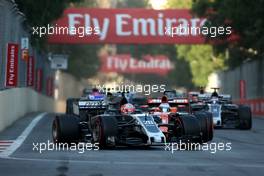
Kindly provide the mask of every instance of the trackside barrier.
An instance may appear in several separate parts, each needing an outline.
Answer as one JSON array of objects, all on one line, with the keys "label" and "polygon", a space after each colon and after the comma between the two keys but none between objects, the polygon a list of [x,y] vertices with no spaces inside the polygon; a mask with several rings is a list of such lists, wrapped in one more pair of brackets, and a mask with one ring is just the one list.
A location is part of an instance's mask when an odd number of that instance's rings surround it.
[{"label": "trackside barrier", "polygon": [[[219,72],[218,75],[220,83],[220,91],[225,94],[231,94],[233,99],[236,100],[242,99],[243,97],[247,100],[251,102],[251,101],[264,99],[264,58],[261,59],[253,60],[244,63],[238,67],[234,68],[235,69]],[[243,96],[241,98],[241,94],[242,92]]]},{"label": "trackside barrier", "polygon": [[231,94],[236,103],[241,104],[245,104],[251,107],[253,115],[258,116],[264,116],[264,57],[259,59],[254,60],[250,60],[231,70],[223,71],[218,73],[218,77],[220,84],[220,91],[225,94]]},{"label": "trackside barrier", "polygon": [[54,110],[54,103],[55,103],[54,99],[38,93],[32,89],[28,88],[15,88],[13,89],[6,90],[4,91],[0,91],[0,131],[1,131],[12,124],[15,121],[29,112],[44,111],[49,112],[53,112]]},{"label": "trackside barrier", "polygon": [[[39,93],[51,96],[53,92],[51,90],[53,86],[52,82],[54,79],[54,70],[51,69],[47,54],[34,46],[31,45],[32,40],[30,36],[30,29],[27,25],[25,16],[20,12],[16,5],[14,0],[0,0],[0,90],[5,90],[10,88],[19,87],[30,87],[36,89]],[[26,58],[22,53],[23,47],[28,46],[27,54],[28,53]],[[28,42],[23,42],[26,38]],[[12,69],[12,73],[9,71]]]},{"label": "trackside barrier", "polygon": [[31,45],[30,28],[27,24],[24,14],[20,12],[14,0],[0,0],[0,131],[9,126],[19,118],[30,112],[43,111],[47,111],[49,112],[54,111],[53,87],[54,75],[54,71],[50,67],[50,63],[46,54],[35,47]]}]

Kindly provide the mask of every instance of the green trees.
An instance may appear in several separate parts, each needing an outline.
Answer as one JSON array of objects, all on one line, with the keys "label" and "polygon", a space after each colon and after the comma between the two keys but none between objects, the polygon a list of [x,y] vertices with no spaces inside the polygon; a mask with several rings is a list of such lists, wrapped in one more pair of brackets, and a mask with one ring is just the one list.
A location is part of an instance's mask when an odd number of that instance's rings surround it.
[{"label": "green trees", "polygon": [[[186,61],[188,63],[190,68],[192,77],[191,80],[194,85],[198,87],[199,86],[203,86],[207,84],[207,79],[210,74],[217,69],[222,69],[224,66],[224,59],[223,54],[214,54],[212,45],[175,45],[178,57],[183,64],[182,65],[185,65]],[[181,9],[179,8],[191,9],[192,7],[192,0],[188,0],[184,1],[180,0],[168,0],[167,5],[168,9],[169,8]],[[181,64],[182,63],[178,61],[178,67],[181,67]]]},{"label": "green trees", "polygon": [[[264,0],[195,0],[167,0],[167,8],[187,8],[191,9],[195,15],[204,16],[215,26],[225,26],[230,25],[235,33],[241,38],[236,41],[226,41],[220,44],[210,45],[120,45],[116,45],[117,53],[129,53],[138,59],[145,54],[153,54],[151,55],[162,54],[167,55],[175,64],[175,68],[168,76],[166,80],[173,85],[192,87],[192,83],[196,86],[202,86],[206,84],[209,74],[218,69],[232,68],[240,64],[247,59],[255,59],[263,57],[264,51],[263,41],[264,23],[263,19],[264,13]],[[43,1],[27,0],[15,0],[20,10],[26,15],[27,23],[31,26],[44,26],[59,18],[65,8],[69,6],[82,7],[98,7],[102,1],[96,0],[47,0]],[[40,48],[59,53],[69,54],[70,58],[68,71],[77,77],[89,77],[96,73],[99,64],[97,52],[103,45],[72,45],[52,46],[46,47],[46,43],[45,38],[33,38],[34,44]],[[148,0],[116,0],[107,2],[121,8],[127,8],[131,7],[138,8],[149,8],[150,4]],[[133,75],[133,79],[141,79],[150,80],[151,75]],[[165,78],[156,78],[162,81]]]},{"label": "green trees", "polygon": [[196,0],[193,6],[193,11],[197,14],[201,16],[206,16],[210,20],[213,25],[217,26],[226,25],[230,25],[240,38],[239,41],[234,42],[227,42],[220,45],[215,45],[214,48],[216,52],[221,53],[225,52],[225,50],[229,50],[229,59],[225,61],[227,65],[232,68],[240,64],[244,61],[248,59],[255,59],[263,57],[264,50],[263,41],[264,43],[264,38],[263,34],[264,30],[264,22],[263,18],[264,14],[264,0],[243,0],[245,1],[237,0]]},{"label": "green trees", "polygon": [[192,6],[192,0],[168,0],[166,4],[167,7],[171,8],[186,9],[190,9]]},{"label": "green trees", "polygon": [[[69,4],[70,3],[83,1],[81,0],[46,0],[42,1],[30,0],[15,0],[18,6],[19,10],[25,14],[27,20],[27,24],[31,27],[36,26],[45,26],[53,21],[58,18],[59,18],[63,11]],[[40,48],[44,47],[46,43],[46,39],[45,37],[41,38],[39,38],[36,36],[32,36],[32,41],[34,45]]]},{"label": "green trees", "polygon": [[177,46],[177,51],[178,55],[181,59],[185,60],[189,63],[191,70],[192,75],[194,75],[192,79],[192,82],[197,86],[203,86],[207,84],[207,79],[210,74],[216,70],[224,67],[224,56],[220,54],[216,58],[213,54],[213,49],[211,45],[183,45],[181,46]]},{"label": "green trees", "polygon": [[117,2],[117,7],[122,8],[142,8],[149,7],[149,1],[147,0],[131,0],[133,1],[129,0],[116,0]]},{"label": "green trees", "polygon": [[[46,51],[46,53],[51,52],[57,54],[69,54],[69,67],[66,71],[78,78],[87,77],[94,75],[97,71],[99,62],[97,56],[97,50],[101,47],[98,45],[48,45],[46,38],[47,36],[39,38],[37,35],[32,35],[31,42],[38,48],[42,50]],[[47,24],[52,24],[53,21],[59,18],[62,14],[64,9],[70,6],[81,6],[92,7],[96,6],[96,0],[45,0],[41,1],[31,0],[16,0],[18,7],[25,15],[27,20],[27,24],[31,27],[42,26],[47,26]]]},{"label": "green trees", "polygon": [[[264,0],[247,0],[243,1],[237,0],[198,0],[194,1],[190,0],[185,1],[177,0],[168,0],[168,7],[173,8],[191,8],[194,14],[202,17],[206,17],[210,22],[210,26],[232,26],[233,38],[236,34],[236,40],[229,40],[225,37],[221,38],[223,42],[211,46],[207,45],[175,46],[178,54],[178,55],[190,64],[192,75],[195,75],[193,79],[194,84],[198,86],[207,82],[207,76],[216,69],[233,68],[239,65],[246,60],[263,57],[264,52],[264,48],[263,44],[264,40],[263,34],[264,30],[264,22],[263,18],[264,14]],[[239,36],[239,40],[237,40],[237,36]]]},{"label": "green trees", "polygon": [[29,0],[22,0],[24,1],[18,0],[14,1],[18,4],[18,8],[26,15],[28,23],[30,26],[45,25],[60,17],[60,16],[65,8],[72,2],[79,2],[82,0],[47,0],[43,1]]}]

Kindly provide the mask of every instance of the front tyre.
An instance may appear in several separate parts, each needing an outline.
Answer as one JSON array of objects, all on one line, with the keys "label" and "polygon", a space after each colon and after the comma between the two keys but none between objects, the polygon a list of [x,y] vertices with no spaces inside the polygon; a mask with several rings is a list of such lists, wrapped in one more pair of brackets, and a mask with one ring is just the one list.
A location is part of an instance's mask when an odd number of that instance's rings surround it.
[{"label": "front tyre", "polygon": [[56,116],[52,124],[52,136],[54,143],[65,143],[78,142],[79,138],[80,138],[79,125],[79,121],[77,117],[70,115],[63,115],[61,116]]},{"label": "front tyre", "polygon": [[202,134],[201,142],[204,143],[212,140],[213,138],[213,118],[211,113],[207,112],[196,112],[194,115],[196,116],[199,122]]},{"label": "front tyre", "polygon": [[[109,143],[108,141],[108,137],[110,137],[115,138],[115,137],[117,134],[117,121],[115,117],[107,116],[108,117],[101,116],[99,117],[97,117],[94,122],[93,133],[92,131],[93,137],[93,139],[95,143],[99,143],[99,147],[102,149],[107,147]],[[111,146],[113,146],[115,145],[113,142]]]},{"label": "front tyre", "polygon": [[239,106],[238,112],[239,118],[239,128],[245,130],[250,130],[252,127],[252,115],[250,107],[244,106]]}]

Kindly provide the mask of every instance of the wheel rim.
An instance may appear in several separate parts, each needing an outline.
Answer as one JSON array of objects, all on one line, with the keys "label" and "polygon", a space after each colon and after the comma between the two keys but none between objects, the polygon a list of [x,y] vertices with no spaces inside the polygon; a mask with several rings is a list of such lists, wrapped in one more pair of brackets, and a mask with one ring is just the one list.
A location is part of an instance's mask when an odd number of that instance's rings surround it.
[{"label": "wheel rim", "polygon": [[53,123],[52,132],[53,139],[56,143],[58,138],[57,126],[56,122]]},{"label": "wheel rim", "polygon": [[96,123],[96,126],[94,130],[93,131],[93,137],[95,142],[100,142],[101,130],[100,122],[99,119]]}]

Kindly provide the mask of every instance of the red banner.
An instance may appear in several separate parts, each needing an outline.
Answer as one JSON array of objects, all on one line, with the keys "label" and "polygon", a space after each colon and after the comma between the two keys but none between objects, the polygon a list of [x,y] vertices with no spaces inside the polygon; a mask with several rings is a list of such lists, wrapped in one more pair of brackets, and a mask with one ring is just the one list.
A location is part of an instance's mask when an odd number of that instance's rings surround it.
[{"label": "red banner", "polygon": [[141,60],[132,57],[128,54],[122,54],[124,55],[104,56],[100,57],[101,63],[101,71],[103,72],[107,72],[128,73],[145,73],[163,75],[161,76],[167,75],[169,71],[173,69],[173,63],[167,57],[163,55],[153,56],[147,55],[143,56]]},{"label": "red banner", "polygon": [[36,76],[37,74],[36,79],[36,90],[39,92],[43,91],[42,90],[42,78],[43,74],[42,69],[37,69]]},{"label": "red banner", "polygon": [[47,79],[46,90],[48,96],[53,96],[53,78],[52,77],[48,77]]},{"label": "red banner", "polygon": [[18,49],[19,45],[17,44],[12,43],[8,43],[7,48],[7,52],[6,69],[6,73],[5,86],[8,87],[15,87],[17,86],[18,72]]},{"label": "red banner", "polygon": [[[201,34],[193,33],[171,36],[166,35],[166,29],[170,29],[173,27],[199,28],[204,24],[205,20],[200,18],[192,17],[191,12],[186,9],[152,10],[154,9],[107,9],[85,8],[70,8],[65,10],[63,16],[55,22],[53,26],[48,26],[46,32],[49,31],[49,42],[52,43],[123,43],[139,43],[143,44],[152,43],[164,43],[171,44],[175,43],[182,44],[200,44],[205,42],[205,40]],[[83,35],[85,29],[86,35]]]},{"label": "red banner", "polygon": [[246,97],[246,84],[245,80],[241,80],[239,81],[240,95],[240,99],[245,99]]},{"label": "red banner", "polygon": [[27,63],[27,86],[34,86],[34,79],[35,65],[34,56],[30,56]]}]

